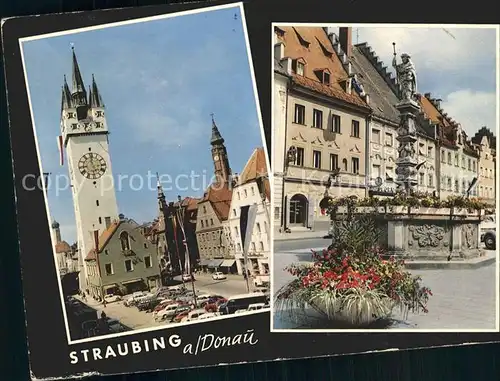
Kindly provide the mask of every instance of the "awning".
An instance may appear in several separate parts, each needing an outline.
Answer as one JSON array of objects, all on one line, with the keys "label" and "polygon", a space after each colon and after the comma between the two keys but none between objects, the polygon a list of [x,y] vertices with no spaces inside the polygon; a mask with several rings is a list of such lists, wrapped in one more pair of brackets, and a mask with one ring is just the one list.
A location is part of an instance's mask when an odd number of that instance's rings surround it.
[{"label": "awning", "polygon": [[223,267],[232,267],[235,263],[236,261],[233,259],[229,260],[224,260],[220,266]]},{"label": "awning", "polygon": [[215,268],[220,266],[223,261],[224,260],[218,259],[214,259],[216,260],[211,260],[208,265],[209,268]]},{"label": "awning", "polygon": [[210,262],[210,260],[201,260],[200,262],[200,266],[208,266]]},{"label": "awning", "polygon": [[120,282],[125,285],[125,284],[129,284],[138,282],[142,282],[144,281],[143,278],[138,278],[134,279],[126,281]]},{"label": "awning", "polygon": [[105,290],[115,288],[116,288],[119,286],[115,283],[113,284],[104,285],[103,288]]}]

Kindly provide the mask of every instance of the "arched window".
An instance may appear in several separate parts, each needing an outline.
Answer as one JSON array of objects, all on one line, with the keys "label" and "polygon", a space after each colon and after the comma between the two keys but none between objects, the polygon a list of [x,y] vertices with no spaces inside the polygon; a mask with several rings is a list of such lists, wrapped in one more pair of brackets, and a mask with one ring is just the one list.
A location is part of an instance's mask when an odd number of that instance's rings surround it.
[{"label": "arched window", "polygon": [[343,170],[346,171],[348,170],[348,164],[347,159],[344,158],[342,161],[343,165]]},{"label": "arched window", "polygon": [[259,233],[261,233],[261,228],[260,223],[257,222],[256,225],[258,234]]},{"label": "arched window", "polygon": [[130,246],[129,235],[126,231],[122,231],[119,236],[122,250],[130,250]]}]

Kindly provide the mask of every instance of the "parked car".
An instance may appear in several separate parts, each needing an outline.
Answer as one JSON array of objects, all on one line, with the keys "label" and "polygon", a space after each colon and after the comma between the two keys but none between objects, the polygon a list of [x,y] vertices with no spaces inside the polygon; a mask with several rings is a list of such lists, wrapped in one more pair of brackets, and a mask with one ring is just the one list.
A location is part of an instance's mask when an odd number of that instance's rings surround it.
[{"label": "parked car", "polygon": [[183,303],[175,303],[167,305],[164,309],[163,309],[157,312],[155,319],[157,321],[162,321],[167,319],[173,316],[175,316],[175,313],[178,307],[182,305],[186,305]]},{"label": "parked car", "polygon": [[228,298],[227,302],[219,306],[219,312],[223,314],[230,314],[234,313],[239,310],[247,310],[251,304],[260,303],[267,303],[267,296],[259,292],[255,293],[236,295]]},{"label": "parked car", "polygon": [[227,302],[227,299],[225,298],[221,298],[216,300],[210,299],[205,305],[205,310],[208,312],[218,312],[219,306]]},{"label": "parked car", "polygon": [[156,316],[158,313],[159,312],[166,308],[166,306],[167,306],[171,304],[177,303],[177,301],[171,299],[169,300],[165,300],[160,302],[153,310],[153,318],[156,318]]},{"label": "parked car", "polygon": [[110,332],[115,333],[123,332],[127,331],[126,327],[122,324],[116,319],[110,318],[108,316],[107,321],[108,327]]},{"label": "parked car", "polygon": [[104,296],[104,299],[106,303],[111,303],[116,302],[121,300],[121,297],[118,295],[110,294],[108,294]]},{"label": "parked car", "polygon": [[205,309],[196,309],[191,311],[180,321],[183,322],[190,322],[198,320],[198,317],[206,313]]},{"label": "parked car", "polygon": [[212,274],[212,279],[215,280],[222,280],[227,279],[226,275],[224,273],[220,272],[216,272]]},{"label": "parked car", "polygon": [[143,311],[150,312],[154,310],[157,305],[159,305],[160,301],[156,298],[153,298],[144,300],[141,301],[136,303],[136,307],[137,307],[139,311]]},{"label": "parked car", "polygon": [[190,282],[195,280],[193,275],[191,274],[183,274],[182,276],[182,280],[185,282]]},{"label": "parked car", "polygon": [[250,304],[248,308],[247,307],[247,311],[255,311],[260,310],[265,308],[265,303],[253,303],[255,304]]},{"label": "parked car", "polygon": [[177,307],[172,316],[170,321],[172,322],[179,322],[183,319],[182,318],[178,318],[179,316],[180,315],[187,316],[187,315],[192,309],[190,305],[186,304],[185,305],[181,305]]},{"label": "parked car", "polygon": [[212,312],[207,312],[203,314],[199,316],[198,315],[198,320],[204,320],[209,319],[218,316],[220,316],[216,313]]},{"label": "parked car", "polygon": [[134,292],[133,294],[128,296],[124,301],[124,305],[129,307],[134,305],[137,300],[147,294],[145,293],[147,292],[139,291],[138,292]]},{"label": "parked car", "polygon": [[485,245],[488,250],[495,250],[496,246],[496,229],[490,229],[492,230],[487,230],[482,233],[481,236],[481,242],[484,242]]},{"label": "parked car", "polygon": [[253,282],[255,287],[267,287],[269,284],[270,280],[270,276],[268,275],[258,275],[254,277]]},{"label": "parked car", "polygon": [[176,323],[180,323],[184,317],[186,317],[191,310],[191,309],[184,311],[180,313],[172,318],[171,322]]}]

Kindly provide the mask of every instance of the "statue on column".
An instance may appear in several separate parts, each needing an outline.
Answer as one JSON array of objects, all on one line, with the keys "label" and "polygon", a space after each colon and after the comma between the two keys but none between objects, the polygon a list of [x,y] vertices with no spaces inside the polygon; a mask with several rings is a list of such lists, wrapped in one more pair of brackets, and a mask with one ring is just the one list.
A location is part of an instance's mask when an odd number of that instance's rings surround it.
[{"label": "statue on column", "polygon": [[397,75],[397,80],[401,90],[401,97],[403,101],[415,100],[415,97],[417,93],[417,79],[415,67],[411,59],[410,55],[403,53],[401,56],[402,63],[398,64],[395,51],[394,52],[394,56],[392,64],[396,71]]}]

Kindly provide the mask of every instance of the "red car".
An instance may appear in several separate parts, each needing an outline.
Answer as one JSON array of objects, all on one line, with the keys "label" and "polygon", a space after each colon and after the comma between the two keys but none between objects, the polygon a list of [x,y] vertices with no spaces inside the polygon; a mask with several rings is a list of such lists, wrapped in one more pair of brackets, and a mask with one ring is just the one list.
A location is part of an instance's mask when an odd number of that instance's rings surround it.
[{"label": "red car", "polygon": [[221,297],[213,300],[211,299],[205,306],[205,310],[208,312],[218,312],[218,307],[222,304],[228,301],[226,300],[228,299]]}]

